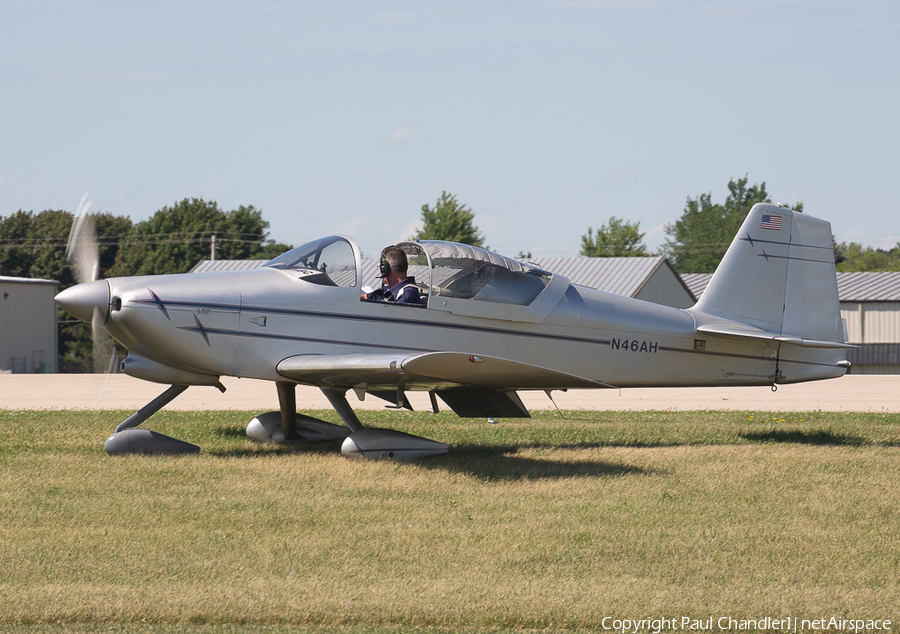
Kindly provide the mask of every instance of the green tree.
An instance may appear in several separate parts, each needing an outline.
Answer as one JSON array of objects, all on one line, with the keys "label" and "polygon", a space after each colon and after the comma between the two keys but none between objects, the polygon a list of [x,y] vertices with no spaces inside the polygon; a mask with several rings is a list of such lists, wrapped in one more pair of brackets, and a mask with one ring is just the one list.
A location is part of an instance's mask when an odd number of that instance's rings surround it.
[{"label": "green tree", "polygon": [[[46,210],[37,214],[20,210],[6,218],[0,217],[0,275],[41,279],[52,279],[60,282],[59,291],[76,283],[66,259],[65,251],[73,219],[71,212],[56,210]],[[61,372],[90,372],[93,368],[93,352],[91,327],[57,308],[59,364]],[[99,242],[100,277],[104,277],[115,260],[120,240],[131,230],[131,219],[106,213],[92,215]]]},{"label": "green tree", "polygon": [[[728,181],[729,195],[724,204],[712,203],[710,192],[693,199],[689,197],[681,218],[665,229],[668,237],[661,249],[679,272],[686,273],[709,273],[715,270],[750,209],[756,203],[771,202],[765,182],[747,187],[748,179],[746,174],[744,178]],[[791,208],[797,211],[803,211],[802,201]]]},{"label": "green tree", "polygon": [[[212,239],[216,236],[216,259],[242,259],[265,258],[273,245],[267,242],[268,222],[263,219],[260,211],[249,205],[228,212],[220,210],[216,202],[193,198],[183,200],[170,207],[161,208],[150,219],[135,224],[130,234],[121,246],[116,262],[110,273],[115,276],[185,273],[200,261],[210,258]],[[287,249],[287,245],[278,245],[277,253]]]},{"label": "green tree", "polygon": [[900,271],[900,244],[889,250],[878,249],[871,247],[864,247],[860,244],[853,242],[842,242],[835,246],[836,260],[836,269],[841,272],[858,272],[862,271],[873,272],[895,272]]},{"label": "green tree", "polygon": [[443,191],[432,209],[427,203],[421,207],[423,227],[410,239],[431,240],[442,240],[456,242],[486,248],[483,244],[484,238],[473,223],[474,217],[472,210],[459,203],[455,196]]},{"label": "green tree", "polygon": [[636,222],[632,223],[614,216],[609,219],[609,223],[604,225],[594,234],[593,229],[589,228],[587,234],[582,234],[580,255],[590,257],[624,257],[643,256],[647,255],[646,247],[641,243],[645,234],[639,231],[640,223]]},{"label": "green tree", "polygon": [[[131,275],[185,272],[199,261],[209,257],[211,236],[217,234],[217,257],[223,259],[272,258],[291,247],[266,241],[267,223],[256,208],[249,206],[226,212],[219,210],[215,202],[187,199],[171,207],[163,208],[149,220],[133,225],[129,218],[105,213],[92,213],[91,217],[98,236],[100,278]],[[21,210],[5,218],[0,216],[0,275],[58,280],[61,291],[76,283],[66,260],[65,251],[73,220],[71,212],[48,209],[37,214]],[[58,309],[58,346],[61,372],[92,372],[94,365],[91,327]]]}]

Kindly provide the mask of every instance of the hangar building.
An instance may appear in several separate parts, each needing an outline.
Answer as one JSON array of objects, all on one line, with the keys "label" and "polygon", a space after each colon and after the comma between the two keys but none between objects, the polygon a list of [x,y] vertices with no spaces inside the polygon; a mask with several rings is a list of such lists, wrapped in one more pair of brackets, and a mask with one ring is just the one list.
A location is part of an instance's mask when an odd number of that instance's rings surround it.
[{"label": "hangar building", "polygon": [[54,373],[58,372],[57,325],[56,305],[53,300],[59,285],[58,281],[0,276],[0,372],[25,373]]}]

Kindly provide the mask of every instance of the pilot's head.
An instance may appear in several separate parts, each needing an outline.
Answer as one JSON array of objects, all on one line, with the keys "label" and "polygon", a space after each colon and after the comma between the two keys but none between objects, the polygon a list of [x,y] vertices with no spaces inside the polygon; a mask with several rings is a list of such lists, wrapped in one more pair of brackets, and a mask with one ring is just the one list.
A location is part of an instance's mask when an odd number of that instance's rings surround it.
[{"label": "pilot's head", "polygon": [[383,277],[388,277],[392,271],[402,277],[406,277],[408,269],[408,262],[406,254],[398,247],[392,246],[385,249],[382,254],[382,262],[381,271]]}]

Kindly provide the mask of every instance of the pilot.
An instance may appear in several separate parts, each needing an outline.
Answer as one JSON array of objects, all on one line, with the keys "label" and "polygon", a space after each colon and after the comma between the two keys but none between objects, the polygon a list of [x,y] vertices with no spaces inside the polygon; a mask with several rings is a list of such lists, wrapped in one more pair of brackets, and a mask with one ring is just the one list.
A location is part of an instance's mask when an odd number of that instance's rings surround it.
[{"label": "pilot", "polygon": [[364,295],[365,299],[399,303],[416,304],[422,304],[414,276],[407,276],[408,262],[406,254],[399,248],[394,245],[385,249],[382,253],[379,269],[383,282],[382,287]]}]

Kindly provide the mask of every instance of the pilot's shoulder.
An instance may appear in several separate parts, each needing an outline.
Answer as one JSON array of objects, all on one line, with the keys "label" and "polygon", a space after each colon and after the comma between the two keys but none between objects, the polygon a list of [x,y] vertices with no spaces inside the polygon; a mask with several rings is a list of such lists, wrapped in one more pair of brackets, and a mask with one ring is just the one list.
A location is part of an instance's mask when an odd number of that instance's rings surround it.
[{"label": "pilot's shoulder", "polygon": [[419,289],[411,284],[407,284],[398,290],[396,301],[400,303],[417,304],[423,304],[422,300],[420,296]]}]

